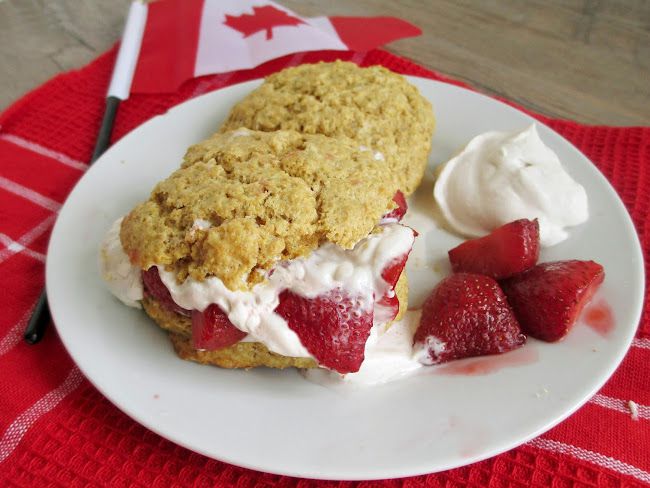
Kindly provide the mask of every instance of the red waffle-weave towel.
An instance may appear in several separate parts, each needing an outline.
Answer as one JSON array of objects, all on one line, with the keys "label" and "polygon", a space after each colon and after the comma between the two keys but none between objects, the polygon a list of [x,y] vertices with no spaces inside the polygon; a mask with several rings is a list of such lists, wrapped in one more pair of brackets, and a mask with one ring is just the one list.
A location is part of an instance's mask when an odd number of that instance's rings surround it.
[{"label": "red waffle-weave towel", "polygon": [[[65,351],[53,328],[40,345],[28,346],[20,339],[25,323],[42,287],[46,244],[56,214],[70,189],[83,173],[89,159],[103,111],[104,98],[116,51],[111,50],[83,69],[58,76],[14,104],[0,118],[0,280],[2,284],[0,330],[0,486],[236,486],[240,487],[375,486],[647,486],[650,482],[650,318],[646,309],[633,347],[614,376],[593,399],[570,418],[542,436],[514,450],[474,465],[436,474],[382,482],[319,482],[266,474],[232,466],[195,454],[157,436],[125,416],[84,379]],[[646,263],[650,261],[650,226],[646,225],[650,194],[650,128],[593,127],[537,116],[572,142],[592,160],[616,188],[632,216],[642,242]],[[189,81],[173,94],[134,96],[121,105],[114,130],[115,141],[146,120],[187,99],[210,90],[262,76],[291,65],[340,58],[366,66],[380,63],[393,71],[457,83],[381,50],[366,53],[316,52],[288,56],[247,71],[210,76]],[[628,400],[638,403],[639,419],[633,420],[628,409]]]}]

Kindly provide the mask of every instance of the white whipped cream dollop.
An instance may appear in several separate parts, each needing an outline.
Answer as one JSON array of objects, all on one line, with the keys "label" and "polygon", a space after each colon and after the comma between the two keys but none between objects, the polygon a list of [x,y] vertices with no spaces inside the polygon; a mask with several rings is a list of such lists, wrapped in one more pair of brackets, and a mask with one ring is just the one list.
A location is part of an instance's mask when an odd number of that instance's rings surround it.
[{"label": "white whipped cream dollop", "polygon": [[126,305],[137,308],[141,308],[140,301],[143,297],[143,286],[141,278],[141,272],[139,268],[133,266],[124,251],[120,239],[120,229],[123,218],[119,218],[113,224],[105,236],[101,245],[100,256],[100,267],[104,278],[111,293]]},{"label": "white whipped cream dollop", "polygon": [[445,164],[437,179],[434,189],[434,197],[448,223],[458,233],[471,237],[483,236],[500,226],[520,218],[539,219],[540,241],[543,246],[551,246],[564,240],[569,236],[564,228],[584,223],[589,217],[586,191],[564,169],[557,155],[540,140],[535,124],[522,131],[512,133],[491,131],[474,137],[461,152]]},{"label": "white whipped cream dollop", "polygon": [[[381,276],[382,270],[393,260],[408,252],[414,241],[413,230],[399,224],[389,224],[382,227],[383,231],[369,236],[361,241],[350,251],[328,242],[305,257],[279,263],[268,273],[266,281],[253,287],[251,291],[234,291],[227,288],[219,278],[213,276],[201,282],[190,278],[179,284],[176,280],[175,275],[159,266],[159,273],[162,281],[169,290],[174,301],[183,308],[202,311],[214,302],[224,311],[234,326],[248,334],[245,340],[264,343],[271,351],[287,356],[311,357],[294,331],[289,328],[285,320],[273,310],[279,305],[279,296],[285,289],[307,298],[314,298],[337,288],[342,288],[350,294],[359,296],[358,308],[362,311],[371,309],[374,297],[382,297],[391,288]],[[376,326],[384,325],[389,320],[390,312],[375,302],[374,313]]]}]

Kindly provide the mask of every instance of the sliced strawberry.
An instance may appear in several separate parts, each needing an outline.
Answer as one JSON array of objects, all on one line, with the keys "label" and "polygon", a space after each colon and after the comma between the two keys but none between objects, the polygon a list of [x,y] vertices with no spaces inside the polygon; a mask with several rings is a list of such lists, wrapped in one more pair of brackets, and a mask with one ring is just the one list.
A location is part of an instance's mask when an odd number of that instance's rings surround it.
[{"label": "sliced strawberry", "polygon": [[503,353],[521,346],[526,340],[502,290],[494,279],[481,275],[465,273],[453,274],[441,281],[424,303],[419,326],[414,337],[414,344],[421,344],[427,353],[421,361],[426,364],[436,364],[462,358]]},{"label": "sliced strawberry", "polygon": [[407,211],[408,207],[404,194],[398,189],[392,199],[397,205],[397,207],[388,212],[383,216],[382,220],[386,221],[387,220],[392,221],[393,219],[398,222],[402,220],[403,217]]},{"label": "sliced strawberry", "polygon": [[542,263],[523,273],[502,282],[503,289],[525,333],[551,343],[564,337],[576,321],[582,309],[589,301],[604,279],[604,269],[600,264],[590,261],[569,260],[553,262]]},{"label": "sliced strawberry", "polygon": [[406,253],[393,259],[382,271],[381,276],[391,287],[395,287],[404,268],[411,250]]},{"label": "sliced strawberry", "polygon": [[211,304],[202,312],[195,310],[192,311],[192,344],[195,349],[204,350],[218,350],[232,345],[243,339],[247,334],[234,326],[229,320],[226,314],[215,304]]},{"label": "sliced strawberry", "polygon": [[485,237],[469,240],[456,247],[448,252],[450,261],[454,272],[468,272],[488,275],[496,279],[503,279],[524,271],[535,265],[539,256],[539,225],[537,220],[520,219],[501,226]]},{"label": "sliced strawberry", "polygon": [[392,260],[384,269],[381,274],[382,278],[390,285],[390,289],[386,293],[386,294],[377,301],[377,304],[385,308],[387,311],[386,321],[391,321],[396,317],[399,311],[399,300],[395,292],[395,287],[402,273],[411,250],[408,251],[408,252]]},{"label": "sliced strawberry", "polygon": [[142,278],[145,292],[155,299],[166,309],[185,316],[190,316],[190,310],[185,309],[174,302],[168,289],[161,280],[157,267],[153,266],[147,270],[142,272]]},{"label": "sliced strawberry", "polygon": [[287,290],[280,295],[280,302],[275,311],[287,321],[289,328],[295,331],[303,345],[315,358],[319,364],[343,374],[358,371],[364,359],[364,348],[374,321],[372,308],[368,311],[361,311],[358,304],[362,297],[351,296],[341,289],[334,289],[324,295],[311,299],[302,297]]}]

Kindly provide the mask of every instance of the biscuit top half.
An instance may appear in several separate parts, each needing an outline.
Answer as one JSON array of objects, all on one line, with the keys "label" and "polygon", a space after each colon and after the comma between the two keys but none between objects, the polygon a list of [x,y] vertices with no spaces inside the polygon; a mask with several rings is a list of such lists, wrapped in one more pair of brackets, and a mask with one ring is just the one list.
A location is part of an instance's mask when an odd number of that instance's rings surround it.
[{"label": "biscuit top half", "polygon": [[267,77],[262,85],[234,106],[221,131],[245,127],[255,130],[270,131],[285,129],[311,134],[321,134],[333,137],[346,136],[375,151],[380,151],[387,160],[400,189],[407,195],[413,192],[421,181],[427,161],[434,125],[434,118],[431,105],[404,77],[379,66],[360,68],[355,63],[337,61],[332,63],[306,64],[284,70]]},{"label": "biscuit top half", "polygon": [[263,272],[279,261],[307,255],[326,240],[347,249],[372,232],[390,204],[396,188],[387,171],[385,162],[374,158],[371,152],[360,150],[357,143],[343,138],[335,139],[318,135],[305,135],[293,131],[259,132],[239,129],[234,131],[216,134],[204,141],[189,148],[181,168],[156,186],[147,201],[135,207],[123,221],[120,235],[123,247],[133,264],[143,269],[159,264],[173,271],[181,282],[189,276],[200,281],[215,275],[231,290],[246,290],[262,280]]}]

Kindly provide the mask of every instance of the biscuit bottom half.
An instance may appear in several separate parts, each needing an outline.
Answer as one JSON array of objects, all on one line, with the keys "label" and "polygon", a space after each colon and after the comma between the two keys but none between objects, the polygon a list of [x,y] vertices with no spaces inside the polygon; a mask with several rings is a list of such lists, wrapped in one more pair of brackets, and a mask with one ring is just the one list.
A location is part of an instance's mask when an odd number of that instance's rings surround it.
[{"label": "biscuit bottom half", "polygon": [[[314,368],[319,367],[314,359],[284,356],[271,351],[263,344],[256,342],[241,342],[218,350],[210,351],[197,350],[192,347],[191,338],[191,318],[179,314],[168,309],[151,297],[145,296],[142,302],[144,310],[154,321],[157,325],[168,332],[173,346],[178,356],[183,359],[224,368],[244,368],[265,367],[282,369],[291,367],[300,368]],[[405,273],[402,273],[396,285],[395,289],[400,305],[398,314],[394,320],[399,320],[407,308],[408,290],[408,285]]]}]

